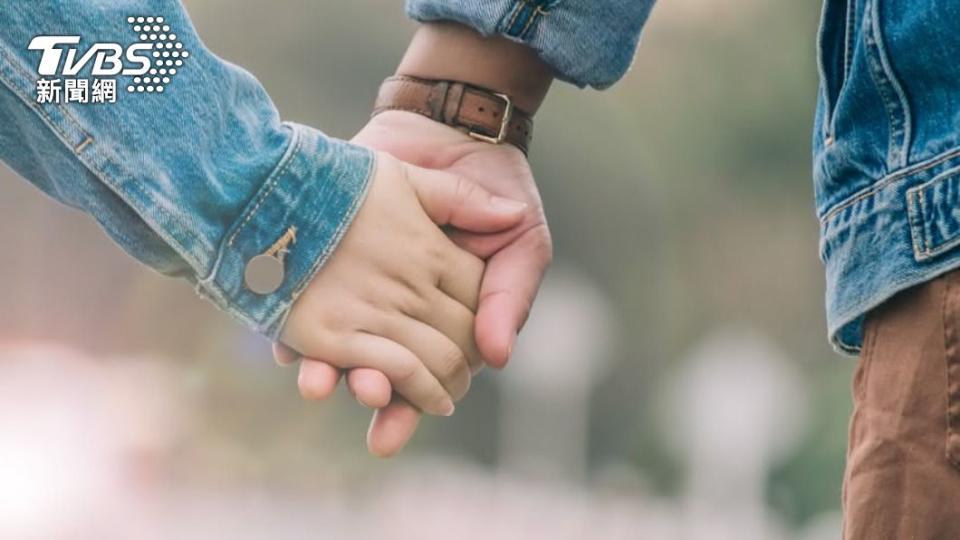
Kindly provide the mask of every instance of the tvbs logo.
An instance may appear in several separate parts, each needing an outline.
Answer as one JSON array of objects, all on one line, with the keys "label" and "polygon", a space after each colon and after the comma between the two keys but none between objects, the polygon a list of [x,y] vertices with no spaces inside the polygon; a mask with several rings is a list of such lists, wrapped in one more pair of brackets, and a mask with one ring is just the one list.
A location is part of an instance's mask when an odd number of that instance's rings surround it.
[{"label": "tvbs logo", "polygon": [[[66,76],[75,76],[92,61],[91,75],[97,77],[123,75],[142,75],[148,72],[150,67],[150,52],[153,48],[152,44],[136,43],[124,50],[118,43],[95,43],[83,55],[79,55],[78,49],[73,47],[67,48],[65,61],[62,46],[79,45],[81,36],[38,36],[33,39],[28,48],[32,50],[41,50],[42,54],[37,73],[42,76],[55,76],[59,74]],[[124,59],[135,66],[136,67],[125,67]]]},{"label": "tvbs logo", "polygon": [[[133,77],[126,89],[129,93],[163,93],[190,54],[162,17],[131,16],[126,20],[140,40],[125,47],[118,43],[98,42],[85,48],[81,47],[81,35],[44,35],[33,38],[27,49],[41,52],[37,71],[41,78],[37,82],[37,103],[114,103],[117,97],[117,77]],[[89,74],[89,78],[77,78],[82,73]]]}]

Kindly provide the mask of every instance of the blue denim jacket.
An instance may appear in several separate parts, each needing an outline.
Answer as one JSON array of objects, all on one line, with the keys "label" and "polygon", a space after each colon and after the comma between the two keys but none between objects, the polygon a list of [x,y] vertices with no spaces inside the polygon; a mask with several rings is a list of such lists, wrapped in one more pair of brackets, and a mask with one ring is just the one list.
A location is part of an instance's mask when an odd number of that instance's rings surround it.
[{"label": "blue denim jacket", "polygon": [[611,86],[628,70],[633,60],[642,29],[654,4],[654,0],[482,0],[406,0],[407,15],[420,22],[444,20],[459,22],[472,27],[484,35],[501,35],[533,47],[544,61],[553,67],[558,78],[581,87],[590,86],[600,89]]},{"label": "blue denim jacket", "polygon": [[[34,0],[0,4],[0,159],[52,197],[92,215],[126,251],[160,272],[189,279],[200,293],[266,336],[275,338],[294,299],[333,250],[363,200],[374,160],[371,152],[325,136],[310,127],[283,123],[264,89],[250,74],[216,57],[203,46],[179,2],[172,0]],[[258,296],[244,286],[244,269],[249,259],[268,252],[289,231],[295,230],[295,241],[286,246],[284,283],[273,293]],[[96,54],[72,76],[67,65],[79,63],[96,43],[116,44],[125,73],[112,74],[111,44],[102,60]],[[47,57],[49,74],[40,74],[45,48],[28,49],[36,36],[77,36],[80,43],[59,44]]]},{"label": "blue denim jacket", "polygon": [[960,266],[960,144],[960,63],[960,37],[955,28],[960,16],[960,2],[952,0],[922,4],[905,0],[829,0],[825,1],[818,49],[821,83],[813,141],[816,208],[821,230],[820,254],[826,266],[828,326],[833,342],[844,351],[855,352],[861,348],[863,315],[898,292]]},{"label": "blue denim jacket", "polygon": [[[955,28],[960,17],[960,0],[918,4],[910,0],[825,0],[818,42],[820,86],[813,141],[816,210],[821,230],[820,254],[826,268],[826,297],[828,328],[832,343],[842,351],[855,353],[861,348],[863,318],[870,310],[898,292],[960,266],[960,61],[960,35]],[[624,74],[652,0],[611,0],[587,2],[535,0],[408,0],[408,13],[418,20],[448,19],[463,22],[486,34],[502,34],[534,47],[561,77],[581,85],[607,86]]]}]

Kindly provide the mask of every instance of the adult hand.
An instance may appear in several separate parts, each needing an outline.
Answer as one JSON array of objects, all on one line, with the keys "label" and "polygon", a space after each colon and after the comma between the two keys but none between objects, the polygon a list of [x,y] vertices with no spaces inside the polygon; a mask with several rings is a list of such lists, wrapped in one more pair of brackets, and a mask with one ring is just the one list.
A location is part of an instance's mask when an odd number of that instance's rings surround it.
[{"label": "adult hand", "polygon": [[512,227],[496,233],[489,233],[461,227],[449,231],[449,236],[455,243],[474,255],[488,261],[480,293],[480,304],[477,312],[476,333],[477,344],[486,362],[492,367],[501,368],[508,362],[517,335],[527,318],[543,277],[552,259],[552,243],[540,196],[527,159],[518,149],[508,144],[494,145],[474,139],[464,133],[414,113],[389,110],[374,117],[353,140],[359,144],[384,151],[400,159],[425,168],[439,170],[470,180],[494,194],[528,204],[522,219]]}]

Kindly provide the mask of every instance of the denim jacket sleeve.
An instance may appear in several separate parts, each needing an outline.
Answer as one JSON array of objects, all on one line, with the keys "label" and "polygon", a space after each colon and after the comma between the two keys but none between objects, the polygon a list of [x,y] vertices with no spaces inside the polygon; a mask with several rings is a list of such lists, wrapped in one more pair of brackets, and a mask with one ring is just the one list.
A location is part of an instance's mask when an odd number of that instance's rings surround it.
[{"label": "denim jacket sleeve", "polygon": [[407,16],[421,22],[444,20],[459,22],[475,29],[484,35],[500,35],[532,47],[546,63],[552,67],[559,78],[581,87],[590,86],[601,89],[611,86],[623,76],[631,65],[639,42],[640,33],[656,0],[406,0]]},{"label": "denim jacket sleeve", "polygon": [[[214,56],[202,44],[181,4],[174,0],[35,0],[0,4],[0,159],[52,197],[89,214],[129,253],[160,272],[190,280],[199,293],[264,335],[275,339],[294,300],[332,252],[362,202],[374,162],[373,153],[302,126],[281,122],[273,104],[254,76]],[[244,285],[246,263],[260,254],[276,254],[285,269],[282,284],[271,294],[255,294]],[[66,36],[46,56],[41,43],[30,46],[36,36]],[[90,50],[89,61],[73,75],[70,67],[82,63]],[[69,80],[84,81],[85,95]],[[115,95],[109,93],[111,79],[115,85]]]}]

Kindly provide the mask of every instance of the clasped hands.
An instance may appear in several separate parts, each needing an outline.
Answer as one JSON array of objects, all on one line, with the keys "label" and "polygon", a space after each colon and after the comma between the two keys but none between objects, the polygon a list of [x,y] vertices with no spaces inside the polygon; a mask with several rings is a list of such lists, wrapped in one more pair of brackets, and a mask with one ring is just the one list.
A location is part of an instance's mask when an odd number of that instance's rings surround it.
[{"label": "clasped hands", "polygon": [[377,456],[392,456],[414,435],[421,413],[449,416],[469,389],[471,378],[484,364],[500,368],[508,362],[517,334],[527,318],[542,277],[552,258],[551,241],[539,196],[526,158],[516,147],[478,142],[462,132],[412,113],[392,111],[375,116],[353,141],[378,151],[377,165],[366,200],[335,252],[295,303],[273,355],[284,366],[300,361],[298,387],[304,399],[321,400],[331,396],[343,374],[358,401],[375,410],[367,437],[368,449]]}]

